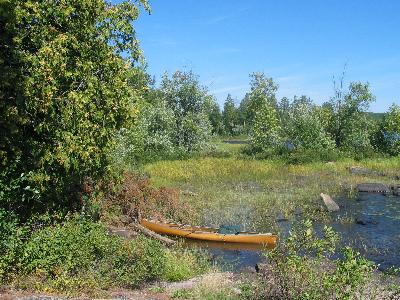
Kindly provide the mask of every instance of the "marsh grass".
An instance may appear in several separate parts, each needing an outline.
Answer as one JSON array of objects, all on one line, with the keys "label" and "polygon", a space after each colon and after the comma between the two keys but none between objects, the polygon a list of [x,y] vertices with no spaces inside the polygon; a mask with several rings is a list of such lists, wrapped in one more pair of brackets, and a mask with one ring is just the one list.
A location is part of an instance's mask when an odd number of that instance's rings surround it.
[{"label": "marsh grass", "polygon": [[400,168],[400,158],[383,158],[369,159],[357,162],[352,159],[342,159],[336,162],[328,163],[319,162],[299,165],[289,165],[277,159],[272,160],[255,160],[238,156],[220,158],[212,157],[192,158],[187,160],[161,161],[146,165],[143,170],[150,175],[152,184],[156,186],[170,186],[181,190],[181,200],[193,207],[195,211],[187,221],[216,226],[222,224],[241,224],[244,229],[261,229],[267,226],[274,226],[276,216],[280,214],[289,218],[299,214],[307,214],[307,217],[316,220],[327,220],[328,218],[319,196],[322,191],[334,197],[345,194],[350,198],[356,197],[354,190],[357,184],[364,182],[379,182],[387,184],[395,183],[394,179],[375,175],[365,176],[352,175],[348,171],[348,167],[356,165],[395,175]]}]

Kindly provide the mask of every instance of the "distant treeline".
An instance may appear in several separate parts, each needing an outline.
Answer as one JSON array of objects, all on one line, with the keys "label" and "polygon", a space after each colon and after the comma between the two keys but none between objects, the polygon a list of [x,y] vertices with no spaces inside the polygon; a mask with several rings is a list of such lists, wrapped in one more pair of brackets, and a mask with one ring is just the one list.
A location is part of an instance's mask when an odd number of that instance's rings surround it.
[{"label": "distant treeline", "polygon": [[262,73],[250,73],[250,89],[237,107],[231,95],[228,94],[221,112],[214,96],[209,93],[206,87],[200,85],[198,77],[191,71],[176,71],[173,75],[164,74],[161,84],[158,88],[143,69],[142,78],[147,78],[147,83],[143,83],[148,89],[141,103],[137,120],[133,127],[122,132],[120,137],[119,158],[130,159],[132,163],[147,159],[177,157],[189,152],[203,151],[210,148],[209,140],[212,135],[234,136],[247,135],[250,141],[250,147],[246,149],[247,153],[261,156],[286,154],[310,151],[315,155],[331,153],[337,155],[339,151],[348,155],[366,156],[377,153],[399,154],[400,110],[399,106],[393,104],[387,113],[368,113],[369,106],[375,99],[367,83],[353,82],[345,89],[342,82],[339,87],[335,85],[335,93],[328,102],[318,105],[306,96],[277,99],[276,94],[279,87],[272,78],[268,78]]}]

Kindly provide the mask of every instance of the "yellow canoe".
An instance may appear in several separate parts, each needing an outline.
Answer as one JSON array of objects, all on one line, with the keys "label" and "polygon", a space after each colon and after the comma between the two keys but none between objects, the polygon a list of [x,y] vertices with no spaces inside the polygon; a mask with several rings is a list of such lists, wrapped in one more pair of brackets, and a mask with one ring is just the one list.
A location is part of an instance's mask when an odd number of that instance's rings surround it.
[{"label": "yellow canoe", "polygon": [[193,226],[171,223],[167,223],[144,219],[139,223],[143,226],[157,233],[198,240],[231,243],[256,244],[270,247],[276,245],[277,239],[277,235],[270,233],[242,232],[235,234],[220,234],[217,229],[208,227]]}]

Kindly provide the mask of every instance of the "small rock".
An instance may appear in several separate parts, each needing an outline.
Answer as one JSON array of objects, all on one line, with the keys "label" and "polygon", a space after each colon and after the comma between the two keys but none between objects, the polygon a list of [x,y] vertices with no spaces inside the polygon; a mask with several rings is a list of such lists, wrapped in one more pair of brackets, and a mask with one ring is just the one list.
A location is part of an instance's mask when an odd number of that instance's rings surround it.
[{"label": "small rock", "polygon": [[339,210],[339,207],[336,202],[332,200],[332,199],[329,195],[322,193],[320,195],[323,201],[329,212],[334,212]]}]

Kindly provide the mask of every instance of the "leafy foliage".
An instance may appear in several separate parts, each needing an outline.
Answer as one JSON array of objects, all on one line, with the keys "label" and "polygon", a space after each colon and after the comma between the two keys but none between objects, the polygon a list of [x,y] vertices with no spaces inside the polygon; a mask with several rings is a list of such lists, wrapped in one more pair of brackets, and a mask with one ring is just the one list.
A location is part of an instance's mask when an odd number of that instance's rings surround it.
[{"label": "leafy foliage", "polygon": [[387,147],[388,152],[394,155],[400,155],[400,107],[394,103],[389,109],[387,114],[384,119],[383,132],[384,132],[385,140]]},{"label": "leafy foliage", "polygon": [[234,135],[239,133],[241,132],[238,132],[239,121],[239,117],[238,112],[235,106],[234,101],[230,94],[229,93],[225,101],[223,110],[222,119],[223,117],[224,130],[225,134],[230,135]]},{"label": "leafy foliage", "polygon": [[[2,178],[3,185],[9,186],[23,174],[32,189],[40,192],[41,201],[34,197],[25,198],[24,202],[17,198],[2,199],[0,206],[17,211],[76,208],[79,204],[77,193],[85,176],[100,177],[106,171],[108,150],[112,147],[111,141],[114,133],[135,115],[133,104],[138,96],[137,91],[130,87],[127,80],[132,63],[138,60],[140,55],[133,25],[139,14],[139,3],[148,9],[147,2],[143,0],[136,3],[126,2],[116,5],[109,4],[102,0],[54,1],[25,1],[9,0],[1,3],[9,8],[3,9],[0,71],[2,78],[0,85],[0,127],[2,139],[0,146],[0,165],[7,168],[7,177]],[[121,53],[128,57],[123,59]]]},{"label": "leafy foliage", "polygon": [[168,108],[172,109],[175,117],[175,137],[174,142],[179,148],[189,152],[202,150],[207,147],[211,132],[212,126],[205,110],[206,104],[210,99],[205,88],[200,86],[197,76],[192,71],[186,72],[176,71],[170,79],[166,73],[162,81],[160,91],[162,99]]},{"label": "leafy foliage", "polygon": [[368,292],[363,289],[363,285],[369,280],[375,267],[350,248],[346,247],[341,250],[342,255],[341,259],[333,259],[337,247],[338,235],[329,227],[324,226],[322,238],[318,237],[311,221],[305,221],[293,230],[285,243],[267,254],[270,261],[268,269],[263,275],[257,289],[250,298],[259,299],[353,299],[357,295],[363,295]]},{"label": "leafy foliage", "polygon": [[222,115],[218,104],[214,96],[212,96],[208,95],[205,99],[204,106],[204,112],[207,116],[209,120],[212,127],[212,134],[220,134],[223,132]]},{"label": "leafy foliage", "polygon": [[158,103],[154,104],[146,103],[141,109],[136,121],[132,127],[122,129],[117,136],[118,140],[118,147],[111,154],[115,163],[123,168],[127,163],[134,166],[141,162],[146,162],[162,158],[174,157],[177,153],[175,142],[175,117],[172,110],[166,107],[164,103]]},{"label": "leafy foliage", "polygon": [[[286,110],[280,113],[283,119],[281,123],[285,130],[285,135],[295,150],[307,149],[319,151],[326,151],[334,148],[334,143],[327,132],[326,132],[320,115],[316,107],[309,98],[303,96],[299,98],[295,97],[293,102],[286,108],[287,104],[283,104],[281,108]],[[286,113],[286,116],[282,115]]]},{"label": "leafy foliage", "polygon": [[281,133],[278,116],[275,108],[266,103],[260,107],[255,116],[250,137],[251,144],[254,149],[259,152],[265,151],[269,149],[273,149],[279,147],[281,142]]},{"label": "leafy foliage", "polygon": [[347,94],[343,90],[342,81],[340,87],[335,87],[335,95],[327,105],[325,106],[329,108],[331,116],[330,117],[329,132],[334,139],[337,147],[342,147],[347,150],[356,151],[364,150],[371,148],[370,133],[372,124],[365,113],[369,106],[369,104],[375,100],[375,98],[369,90],[369,84],[365,84],[358,82],[350,83]]},{"label": "leafy foliage", "polygon": [[274,82],[272,78],[266,77],[264,73],[258,72],[250,74],[250,91],[245,97],[240,105],[239,109],[242,121],[245,127],[252,128],[254,122],[258,111],[261,108],[266,104],[273,109],[277,108],[276,96],[276,92],[278,87]]},{"label": "leafy foliage", "polygon": [[[4,219],[4,214],[0,211],[0,220],[2,243],[6,248],[1,247],[0,272],[0,280],[1,284],[13,281],[14,285],[20,288],[31,288],[48,292],[55,291],[76,295],[85,292],[94,295],[112,287],[123,287],[132,288],[149,281],[161,278],[169,280],[177,280],[194,274],[198,275],[206,271],[209,267],[208,259],[204,254],[187,250],[167,250],[157,241],[140,236],[131,241],[126,241],[117,236],[109,235],[104,225],[85,219],[78,215],[74,215],[60,223],[50,226],[45,226],[32,233],[26,230],[18,235],[19,230],[12,221]],[[175,263],[182,267],[175,269]]]}]

